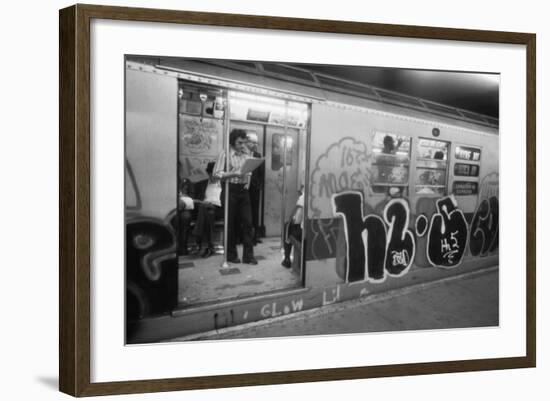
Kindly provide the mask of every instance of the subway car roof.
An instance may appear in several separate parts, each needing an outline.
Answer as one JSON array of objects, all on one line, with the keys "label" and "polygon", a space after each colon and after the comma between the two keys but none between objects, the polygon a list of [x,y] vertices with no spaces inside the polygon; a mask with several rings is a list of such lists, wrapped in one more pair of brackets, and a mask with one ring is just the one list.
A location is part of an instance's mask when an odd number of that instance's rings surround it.
[{"label": "subway car roof", "polygon": [[218,84],[235,88],[261,88],[260,93],[278,92],[283,93],[296,100],[326,101],[402,115],[414,118],[436,120],[437,122],[498,135],[499,120],[493,117],[446,105],[361,83],[348,80],[339,76],[332,76],[303,68],[280,63],[248,61],[237,61],[202,59],[191,59],[171,57],[127,56],[127,67],[165,74],[170,74],[183,79],[191,74],[204,78],[200,81],[206,84]]}]

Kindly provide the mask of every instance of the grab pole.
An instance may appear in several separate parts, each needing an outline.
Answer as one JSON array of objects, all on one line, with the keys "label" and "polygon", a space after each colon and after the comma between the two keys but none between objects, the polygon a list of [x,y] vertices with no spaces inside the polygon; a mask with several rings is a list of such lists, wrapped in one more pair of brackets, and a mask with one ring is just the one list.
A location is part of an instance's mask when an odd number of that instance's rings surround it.
[{"label": "grab pole", "polygon": [[[228,249],[227,245],[228,243],[227,239],[228,233],[228,220],[229,198],[229,181],[225,179],[224,211],[224,232],[223,241],[224,251],[224,255],[221,266],[223,268],[228,268],[229,266],[227,260]],[[226,94],[226,102],[224,112],[224,138],[225,166],[224,171],[229,172],[229,135],[230,113],[229,91],[227,90],[225,92]]]}]

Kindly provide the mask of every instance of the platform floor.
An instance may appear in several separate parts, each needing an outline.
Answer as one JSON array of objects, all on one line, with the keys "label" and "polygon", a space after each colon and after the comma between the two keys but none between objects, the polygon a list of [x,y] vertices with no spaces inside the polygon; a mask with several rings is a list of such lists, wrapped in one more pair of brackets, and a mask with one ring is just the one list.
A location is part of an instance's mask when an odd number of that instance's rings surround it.
[{"label": "platform floor", "polygon": [[[208,258],[203,258],[197,255],[179,256],[179,288],[178,299],[181,306],[192,305],[227,299],[246,297],[278,290],[300,287],[301,283],[299,275],[281,265],[283,255],[281,249],[279,236],[271,238],[262,238],[262,243],[255,246],[254,251],[255,256],[258,261],[258,265],[240,264],[229,263],[229,268],[222,268],[223,256],[223,250],[218,249],[216,254]],[[239,257],[242,258],[242,246],[237,246]]]},{"label": "platform floor", "polygon": [[172,339],[171,341],[258,338],[316,335],[325,335],[379,332],[393,332],[407,330],[428,330],[483,327],[494,327],[500,325],[499,312],[499,274],[498,265],[429,282],[420,283],[383,293],[273,318],[186,337]]}]

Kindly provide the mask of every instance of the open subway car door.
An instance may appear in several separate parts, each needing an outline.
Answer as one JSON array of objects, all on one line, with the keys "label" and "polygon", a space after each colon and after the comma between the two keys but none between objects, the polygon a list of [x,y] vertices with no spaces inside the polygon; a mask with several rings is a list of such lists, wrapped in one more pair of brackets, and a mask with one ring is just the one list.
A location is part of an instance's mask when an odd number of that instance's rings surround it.
[{"label": "open subway car door", "polygon": [[[295,104],[282,99],[180,80],[178,92],[178,180],[179,184],[178,205],[178,249],[179,283],[178,298],[180,310],[202,305],[244,298],[302,286],[302,245],[301,222],[294,219],[305,178],[305,158],[309,107],[305,104]],[[244,155],[264,160],[246,179],[219,179],[235,169],[235,158]],[[257,263],[251,264],[245,248],[248,235],[253,237],[253,257]],[[227,254],[227,248],[233,243],[237,244],[237,255]],[[239,191],[237,204],[231,201],[235,188]],[[246,147],[237,149],[242,143],[245,137]],[[230,155],[228,165],[226,158],[219,155]],[[291,236],[289,221],[293,223]],[[303,209],[303,198],[298,209]]]}]

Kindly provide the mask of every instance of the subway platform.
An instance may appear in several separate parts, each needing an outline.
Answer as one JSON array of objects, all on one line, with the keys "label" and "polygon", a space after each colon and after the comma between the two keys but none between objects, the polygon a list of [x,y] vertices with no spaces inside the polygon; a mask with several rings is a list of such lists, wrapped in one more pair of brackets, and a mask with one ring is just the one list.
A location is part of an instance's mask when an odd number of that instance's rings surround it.
[{"label": "subway platform", "polygon": [[499,271],[497,265],[435,280],[411,285],[349,301],[341,302],[318,308],[241,325],[173,339],[168,341],[209,340],[278,337],[289,336],[323,335],[412,330],[429,330],[475,327],[499,326]]}]

